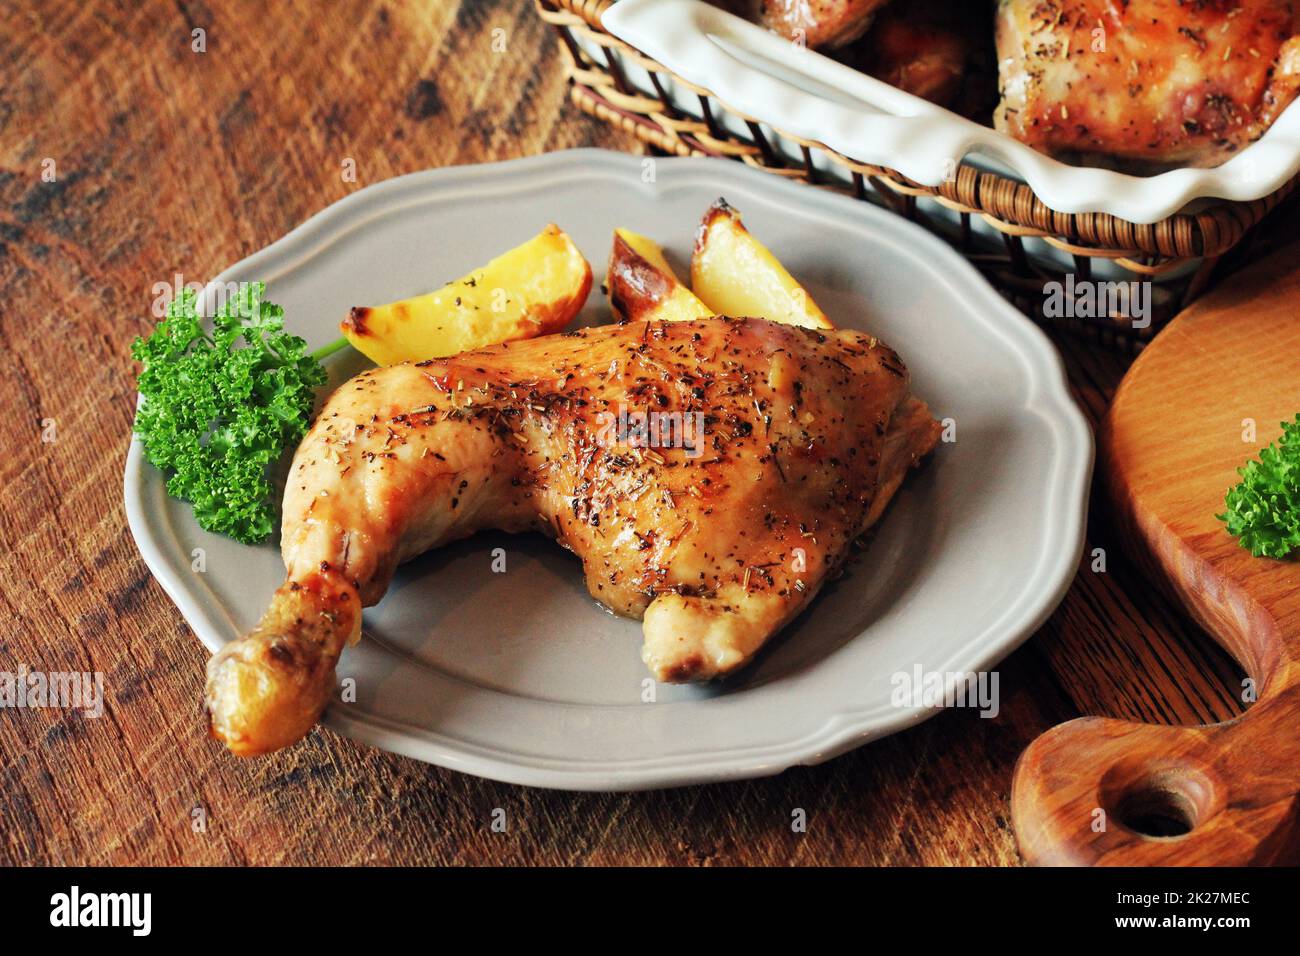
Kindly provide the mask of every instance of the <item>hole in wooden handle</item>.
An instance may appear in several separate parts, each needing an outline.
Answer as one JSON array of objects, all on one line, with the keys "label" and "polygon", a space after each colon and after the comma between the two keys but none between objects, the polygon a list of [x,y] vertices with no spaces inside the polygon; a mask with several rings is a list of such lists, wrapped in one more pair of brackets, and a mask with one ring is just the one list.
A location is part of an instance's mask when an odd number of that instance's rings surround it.
[{"label": "hole in wooden handle", "polygon": [[1109,769],[1101,779],[1099,791],[1103,809],[1114,822],[1143,837],[1162,839],[1178,839],[1186,836],[1207,822],[1222,810],[1226,802],[1222,787],[1204,770],[1186,761],[1137,759],[1121,760]]}]

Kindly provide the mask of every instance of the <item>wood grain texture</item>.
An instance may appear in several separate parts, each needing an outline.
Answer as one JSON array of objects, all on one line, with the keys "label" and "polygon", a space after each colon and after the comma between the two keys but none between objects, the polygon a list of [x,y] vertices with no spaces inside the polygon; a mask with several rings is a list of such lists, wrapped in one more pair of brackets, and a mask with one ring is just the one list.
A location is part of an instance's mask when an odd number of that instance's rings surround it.
[{"label": "wood grain texture", "polygon": [[1113,497],[1121,503],[1121,526],[1144,546],[1133,551],[1259,682],[1261,696],[1298,682],[1300,663],[1300,562],[1257,559],[1237,544],[1217,518],[1245,460],[1281,435],[1281,422],[1293,420],[1300,409],[1300,271],[1296,267],[1296,247],[1287,247],[1245,270],[1187,310],[1136,363],[1124,381],[1103,424],[1101,446],[1106,477]]},{"label": "wood grain texture", "polygon": [[[1238,720],[1203,728],[1169,728],[1098,719],[1073,721],[1036,740],[1017,766],[1013,791],[1014,818],[1024,855],[1037,862],[1234,865],[1300,861],[1300,563],[1252,557],[1216,518],[1243,462],[1280,434],[1280,422],[1292,420],[1300,409],[1300,271],[1296,267],[1297,246],[1288,246],[1237,275],[1175,319],[1135,363],[1118,390],[1099,436],[1100,465],[1128,551],[1224,645],[1255,683],[1245,696],[1254,702]],[[1177,840],[1152,839],[1124,825],[1123,817],[1163,815],[1192,829]],[[1114,818],[1103,830],[1092,826],[1097,807]]]},{"label": "wood grain texture", "polygon": [[[104,672],[108,707],[98,721],[52,710],[0,710],[0,863],[90,863],[1015,864],[1020,862],[1008,820],[1012,767],[1025,746],[1048,727],[1083,713],[1173,725],[1212,722],[1240,713],[1238,673],[1232,662],[1125,560],[1113,527],[1101,510],[1090,520],[1088,552],[1067,599],[1038,635],[1000,667],[1001,711],[996,720],[957,710],[816,768],[800,768],[767,780],[630,795],[549,793],[479,780],[366,748],[321,730],[291,751],[253,762],[238,762],[204,736],[198,706],[206,654],[139,559],[126,528],[119,490],[135,396],[128,341],[151,326],[152,285],[178,273],[203,281],[356,188],[400,173],[587,144],[637,150],[638,144],[568,106],[555,38],[537,22],[525,0],[307,3],[28,0],[0,5],[0,401],[0,666]],[[1066,341],[1072,386],[1091,418],[1097,422],[1126,366],[1124,359]],[[207,53],[191,52],[191,30],[207,30]],[[1091,571],[1093,548],[1105,548],[1105,573]],[[807,833],[791,831],[796,808],[807,813]],[[506,832],[491,830],[493,809],[506,811]],[[348,157],[356,161],[355,184],[339,175]],[[45,159],[55,160],[56,182],[41,180]],[[46,419],[54,419],[56,441],[41,441]],[[191,826],[196,806],[206,813],[206,831]],[[508,51],[492,51],[498,28]]]}]

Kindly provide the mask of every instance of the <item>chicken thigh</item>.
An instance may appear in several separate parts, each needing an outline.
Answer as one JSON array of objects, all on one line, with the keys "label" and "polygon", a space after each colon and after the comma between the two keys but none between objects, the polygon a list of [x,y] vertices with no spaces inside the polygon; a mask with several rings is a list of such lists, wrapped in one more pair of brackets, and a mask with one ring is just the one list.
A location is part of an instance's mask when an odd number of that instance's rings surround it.
[{"label": "chicken thigh", "polygon": [[359,636],[361,609],[381,600],[400,561],[482,529],[545,532],[581,558],[590,594],[619,614],[643,618],[643,658],[656,679],[675,682],[715,678],[741,667],[810,601],[862,532],[876,520],[912,465],[934,448],[940,430],[923,403],[909,396],[909,375],[895,353],[868,335],[847,331],[815,331],[754,319],[710,319],[668,323],[637,322],[514,342],[416,365],[404,364],[363,372],[333,393],[295,455],[285,493],[281,546],[288,574],[260,625],[216,654],[209,663],[206,701],[213,734],[243,756],[292,744],[316,723],[334,686],[334,666],[344,645]]},{"label": "chicken thigh", "polygon": [[798,41],[813,49],[838,47],[856,40],[868,30],[877,11],[890,0],[761,0],[758,19],[764,26],[789,39]]},{"label": "chicken thigh", "polygon": [[996,101],[996,71],[994,63],[991,4],[985,0],[914,0],[907,4],[892,4],[878,16],[864,38],[832,54],[841,62],[904,91],[969,116],[987,117]]},{"label": "chicken thigh", "polygon": [[1009,0],[1000,0],[996,22],[1002,98],[995,115],[995,127],[1044,152],[1068,158],[1106,157],[1155,164],[1215,165],[1260,136],[1300,91],[1300,44],[1291,0]]}]

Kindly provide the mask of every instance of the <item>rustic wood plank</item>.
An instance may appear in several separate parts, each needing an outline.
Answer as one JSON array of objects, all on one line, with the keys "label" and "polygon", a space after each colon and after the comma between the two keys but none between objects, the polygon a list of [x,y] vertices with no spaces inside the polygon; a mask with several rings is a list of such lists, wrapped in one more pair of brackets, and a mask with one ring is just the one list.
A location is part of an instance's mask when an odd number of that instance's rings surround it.
[{"label": "rustic wood plank", "polygon": [[[1086,712],[1170,722],[1218,719],[1237,712],[1232,662],[1125,562],[1103,513],[1091,521],[1089,546],[1106,548],[1107,571],[1094,574],[1086,561],[1063,606],[1036,637],[1001,666],[1002,712],[994,721],[958,711],[815,768],[799,768],[769,780],[632,795],[564,794],[481,781],[369,749],[322,731],[286,754],[239,762],[203,736],[198,707],[205,653],[141,562],[125,526],[119,487],[135,399],[129,339],[150,327],[151,286],[178,273],[199,280],[263,246],[323,207],[368,183],[427,167],[501,159],[578,145],[641,147],[568,105],[557,41],[522,0],[423,3],[187,1],[90,5],[64,0],[4,6],[0,26],[0,358],[6,370],[0,442],[0,659],[4,666],[104,671],[109,705],[99,721],[51,711],[0,711],[0,863],[331,863],[1016,864],[1018,857],[1008,821],[1011,768],[1028,741],[1055,723]],[[1095,422],[1125,369],[1122,359],[1065,342],[1075,392]],[[207,30],[207,53],[191,52],[191,29]],[[796,807],[807,811],[808,833],[791,832]],[[507,812],[507,832],[490,830],[494,807]],[[42,442],[42,420],[53,418],[57,441]],[[41,181],[44,159],[54,159],[57,181]],[[206,811],[206,832],[191,827],[195,807]],[[340,175],[346,159],[356,163],[355,184]]]}]

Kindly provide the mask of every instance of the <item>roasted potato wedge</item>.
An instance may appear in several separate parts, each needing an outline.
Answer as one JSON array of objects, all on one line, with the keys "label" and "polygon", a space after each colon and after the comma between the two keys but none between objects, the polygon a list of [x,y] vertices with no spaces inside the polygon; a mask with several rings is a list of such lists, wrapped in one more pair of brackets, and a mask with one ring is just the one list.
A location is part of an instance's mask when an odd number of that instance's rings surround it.
[{"label": "roasted potato wedge", "polygon": [[611,307],[616,317],[623,321],[657,320],[680,321],[709,317],[715,314],[678,279],[665,257],[660,246],[652,240],[626,229],[615,230],[607,274],[606,285]]},{"label": "roasted potato wedge", "polygon": [[353,346],[381,366],[441,357],[510,340],[529,338],[560,331],[580,312],[592,286],[592,269],[569,237],[555,225],[550,225],[536,237],[490,261],[483,266],[433,292],[381,306],[353,308],[341,324],[343,334]]},{"label": "roasted potato wedge", "polygon": [[699,226],[691,266],[691,282],[694,293],[715,313],[738,317],[749,316],[810,328],[831,329],[833,325],[813,300],[770,251],[751,235],[743,225],[740,213],[720,199],[709,208]]}]

